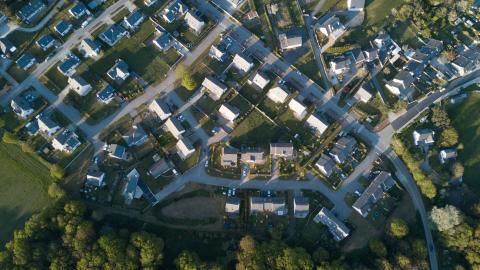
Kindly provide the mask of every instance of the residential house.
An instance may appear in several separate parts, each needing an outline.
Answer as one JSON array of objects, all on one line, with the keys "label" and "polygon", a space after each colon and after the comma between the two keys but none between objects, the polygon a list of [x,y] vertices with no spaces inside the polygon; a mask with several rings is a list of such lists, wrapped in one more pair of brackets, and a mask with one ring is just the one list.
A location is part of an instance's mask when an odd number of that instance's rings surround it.
[{"label": "residential house", "polygon": [[289,142],[291,143],[271,143],[270,146],[270,154],[274,160],[275,159],[281,158],[289,160],[294,158],[294,153],[295,155],[293,143]]},{"label": "residential house", "polygon": [[348,58],[342,57],[338,57],[330,61],[330,69],[335,75],[339,75],[348,72],[350,69],[350,61]]},{"label": "residential house", "polygon": [[456,159],[458,154],[457,153],[456,149],[452,148],[448,149],[444,149],[440,151],[439,156],[439,157],[441,164],[444,164],[449,161],[452,160]]},{"label": "residential house", "polygon": [[221,62],[225,61],[228,55],[226,46],[222,43],[220,43],[216,45],[212,45],[209,51],[209,56],[212,58],[217,60],[217,61]]},{"label": "residential house", "polygon": [[234,122],[235,118],[236,120],[240,114],[240,111],[235,107],[228,104],[222,104],[219,109],[219,112],[222,116],[224,118],[230,122]]},{"label": "residential house", "polygon": [[239,70],[244,73],[248,73],[249,72],[252,67],[253,69],[254,64],[250,58],[243,54],[236,54],[233,60],[233,66]]},{"label": "residential house", "polygon": [[330,156],[339,164],[343,164],[346,160],[352,153],[355,149],[357,144],[356,140],[352,137],[350,136],[346,136],[341,138],[336,142],[334,147],[330,150]]},{"label": "residential house", "polygon": [[35,64],[37,63],[37,61],[32,54],[28,53],[24,53],[19,59],[17,59],[16,63],[19,67],[19,68],[23,70],[27,70]]},{"label": "residential house", "polygon": [[150,188],[145,182],[140,179],[138,182],[138,187],[142,190],[142,194],[143,198],[147,200],[150,204],[152,206],[158,203],[159,202],[155,195]]},{"label": "residential house", "polygon": [[378,49],[374,48],[369,48],[363,51],[363,52],[365,59],[366,62],[372,62],[378,59],[379,58]]},{"label": "residential house", "polygon": [[347,9],[350,11],[363,11],[365,4],[365,0],[347,0]]},{"label": "residential house", "polygon": [[74,26],[70,23],[64,20],[61,20],[54,28],[57,33],[61,36],[64,37],[70,32],[73,27]]},{"label": "residential house", "polygon": [[127,154],[126,149],[124,146],[116,144],[112,144],[108,146],[108,156],[116,159],[124,160],[127,158]]},{"label": "residential house", "polygon": [[415,79],[414,78],[410,73],[404,70],[401,70],[393,79],[385,84],[386,88],[393,94],[401,98],[406,98],[412,95],[413,90],[411,87]]},{"label": "residential house", "polygon": [[57,150],[62,152],[69,153],[73,153],[81,144],[78,135],[68,129],[65,129],[55,137],[52,142],[52,147]]},{"label": "residential house", "polygon": [[259,71],[258,71],[248,80],[249,84],[257,86],[258,88],[263,90],[268,84],[270,81],[270,80],[263,72]]},{"label": "residential house", "polygon": [[47,115],[45,114],[41,114],[37,116],[37,121],[39,128],[40,131],[46,134],[51,137],[52,136],[58,131],[60,130],[60,126]]},{"label": "residential house", "polygon": [[18,96],[11,100],[10,105],[14,113],[20,118],[25,119],[27,118],[34,113],[34,110],[31,104],[22,96]]},{"label": "residential house", "polygon": [[284,198],[276,197],[267,197],[269,198],[261,197],[250,197],[250,214],[265,213],[272,213],[279,216],[283,216],[283,215],[287,214],[287,212],[286,203]]},{"label": "residential house", "polygon": [[207,76],[202,83],[202,85],[209,93],[211,98],[216,101],[220,99],[223,94],[228,90],[227,86],[222,83],[218,80],[212,76]]},{"label": "residential house", "polygon": [[33,22],[46,8],[44,1],[40,0],[31,0],[21,8],[16,14],[19,19],[25,23],[29,24]]},{"label": "residential house", "polygon": [[228,1],[234,8],[238,8],[244,0],[228,0]]},{"label": "residential house", "polygon": [[185,6],[181,0],[173,0],[162,12],[162,17],[165,21],[169,23],[173,23],[176,20],[182,16],[188,11],[188,7],[186,5]]},{"label": "residential house", "polygon": [[151,104],[149,105],[149,109],[150,111],[155,113],[160,119],[162,121],[166,120],[166,119],[172,115],[172,114],[169,107],[168,106],[163,100],[163,99],[158,98],[154,100],[153,100]]},{"label": "residential house", "polygon": [[271,100],[276,103],[281,103],[283,104],[288,98],[290,94],[291,93],[287,90],[281,85],[276,85],[276,86],[270,89],[267,93],[267,97]]},{"label": "residential house", "polygon": [[162,158],[151,166],[148,171],[149,175],[153,177],[155,179],[159,178],[159,177],[172,169],[172,167],[169,162],[168,162],[163,158]]},{"label": "residential house", "polygon": [[87,173],[85,185],[87,186],[94,187],[102,187],[107,184],[105,182],[104,183],[106,174],[104,172],[98,171],[94,171]]},{"label": "residential house", "polygon": [[373,96],[366,88],[365,84],[361,86],[356,93],[355,92],[354,98],[362,102],[367,103],[371,100]]},{"label": "residential house", "polygon": [[306,122],[307,126],[311,128],[317,135],[321,135],[322,134],[327,130],[328,126],[328,125],[318,114],[314,113],[307,118]]},{"label": "residential house", "polygon": [[125,28],[130,30],[132,31],[136,31],[140,25],[145,19],[146,17],[138,10],[136,10],[129,15],[123,19],[123,23],[122,24]]},{"label": "residential house", "polygon": [[143,128],[139,125],[134,124],[129,132],[128,132],[122,136],[123,139],[129,147],[138,146],[140,146],[144,144],[148,139],[148,135]]},{"label": "residential house", "polygon": [[340,37],[345,31],[345,26],[340,22],[339,18],[335,16],[332,16],[326,20],[321,24],[320,23],[319,28],[320,32],[330,39],[334,39],[334,40]]},{"label": "residential house", "polygon": [[2,53],[9,57],[14,53],[18,50],[17,49],[11,41],[7,38],[0,38],[0,49]]},{"label": "residential house", "polygon": [[221,165],[224,167],[237,167],[238,165],[238,157],[239,153],[238,149],[230,147],[223,147],[222,150]]},{"label": "residential house", "polygon": [[36,119],[26,124],[25,127],[27,131],[27,133],[31,136],[35,136],[37,135],[39,130],[38,122]]},{"label": "residential house", "polygon": [[63,60],[63,61],[59,66],[58,64],[57,69],[64,75],[68,77],[72,76],[76,71],[76,69],[80,64],[81,63],[79,58],[75,55],[71,53]]},{"label": "residential house", "polygon": [[68,78],[68,80],[69,88],[74,91],[80,96],[84,96],[88,95],[91,91],[92,90],[92,86],[86,81],[81,77],[77,75],[74,75]]},{"label": "residential house", "polygon": [[114,100],[115,94],[115,88],[114,88],[109,84],[107,84],[102,90],[97,93],[97,99],[101,102],[105,104],[109,104],[110,102]]},{"label": "residential house", "polygon": [[443,41],[430,38],[427,43],[426,46],[435,51],[438,53],[439,53],[443,50],[444,46],[443,45]]},{"label": "residential house", "polygon": [[289,109],[292,110],[293,114],[298,120],[302,120],[307,114],[307,108],[301,101],[296,98],[292,99],[291,100],[288,104]]},{"label": "residential house", "polygon": [[42,49],[42,51],[46,51],[50,48],[55,44],[55,39],[49,34],[42,36],[41,38],[36,41],[36,45]]},{"label": "residential house", "polygon": [[143,194],[143,192],[138,185],[140,179],[140,175],[138,171],[134,169],[128,174],[127,175],[127,179],[126,184],[123,191],[123,195],[125,204],[130,205],[134,198],[135,199],[140,199]]},{"label": "residential house", "polygon": [[227,214],[234,215],[238,215],[240,212],[240,204],[241,200],[237,197],[234,197],[231,196],[227,197],[225,205],[225,211]]},{"label": "residential house", "polygon": [[336,241],[340,241],[344,239],[349,235],[350,231],[343,222],[333,215],[327,208],[323,207],[319,212],[314,218],[314,222],[318,223],[322,223],[328,227],[329,231],[333,236]]},{"label": "residential house", "polygon": [[240,160],[244,163],[250,164],[253,165],[261,165],[265,163],[266,161],[265,157],[264,152],[263,150],[250,148],[240,153]]},{"label": "residential house", "polygon": [[171,117],[169,118],[168,118],[164,125],[167,130],[177,139],[180,139],[182,134],[185,133],[185,130],[181,123],[176,119]]},{"label": "residential house", "polygon": [[475,68],[475,67],[474,63],[469,60],[469,59],[462,55],[459,55],[451,64],[454,68],[459,76],[462,76],[471,71]]},{"label": "residential house", "polygon": [[190,11],[188,11],[185,16],[184,18],[185,22],[190,29],[196,34],[200,34],[202,31],[205,25],[205,23],[201,18],[194,14]]},{"label": "residential house", "polygon": [[118,24],[113,24],[102,33],[100,34],[99,38],[107,44],[112,47],[116,45],[123,37],[128,36],[128,31]]},{"label": "residential house", "polygon": [[90,12],[85,5],[81,2],[77,2],[75,6],[70,9],[69,10],[70,15],[77,19],[79,19],[84,16],[87,16],[91,14]]},{"label": "residential house", "polygon": [[195,148],[192,144],[189,139],[185,138],[183,138],[179,140],[176,145],[177,153],[183,161],[184,160],[186,159],[195,153]]},{"label": "residential house", "polygon": [[86,57],[95,58],[99,56],[101,49],[101,45],[97,42],[91,39],[87,38],[82,40],[79,47],[79,50],[85,58]]},{"label": "residential house", "polygon": [[392,40],[389,34],[385,33],[381,33],[375,38],[373,42],[375,45],[379,50],[379,57],[380,61],[383,65],[387,60],[393,64],[394,63],[400,58],[400,53],[402,50],[398,44]]},{"label": "residential house", "polygon": [[150,7],[154,5],[156,3],[157,3],[158,0],[144,0],[144,4],[146,7]]},{"label": "residential house", "polygon": [[309,212],[309,199],[305,197],[294,196],[293,201],[294,218],[305,218],[308,216]]},{"label": "residential house", "polygon": [[367,217],[370,211],[372,206],[381,199],[383,198],[385,192],[392,188],[395,184],[394,180],[389,173],[383,171],[377,176],[375,178],[366,189],[362,194],[355,202],[351,207],[358,212],[358,213],[364,217]]},{"label": "residential house", "polygon": [[129,67],[127,63],[123,60],[121,59],[117,59],[114,66],[108,70],[107,75],[108,77],[114,81],[119,84],[123,83],[125,80],[129,78],[130,74]]},{"label": "residential house", "polygon": [[173,39],[171,35],[167,32],[162,30],[157,29],[158,37],[153,40],[153,44],[159,49],[163,52],[165,52],[172,47],[173,43]]},{"label": "residential house", "polygon": [[297,48],[302,47],[303,43],[303,41],[302,32],[297,29],[290,29],[285,32],[278,35],[278,38],[280,43],[280,47],[283,51]]},{"label": "residential house", "polygon": [[330,157],[324,154],[322,154],[315,164],[315,166],[324,176],[329,177],[331,176],[334,171],[335,165],[335,164],[334,160]]},{"label": "residential house", "polygon": [[413,132],[413,136],[414,144],[417,146],[421,146],[423,147],[431,145],[435,142],[434,137],[435,133],[433,130],[427,129],[418,129],[420,130],[416,130]]}]

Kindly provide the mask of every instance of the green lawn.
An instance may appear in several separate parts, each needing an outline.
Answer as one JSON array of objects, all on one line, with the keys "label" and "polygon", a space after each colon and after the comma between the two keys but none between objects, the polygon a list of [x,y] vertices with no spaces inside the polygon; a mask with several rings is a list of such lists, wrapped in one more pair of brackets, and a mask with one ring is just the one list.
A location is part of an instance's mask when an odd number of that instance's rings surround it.
[{"label": "green lawn", "polygon": [[0,182],[3,187],[0,192],[0,218],[1,222],[0,229],[0,244],[4,245],[4,242],[11,238],[14,230],[20,228],[31,215],[46,206],[49,202],[47,191],[48,186],[51,180],[48,169],[34,157],[23,153],[19,147],[12,145],[6,145],[0,142],[0,170],[3,174],[0,178]]},{"label": "green lawn", "polygon": [[365,21],[368,26],[379,24],[383,22],[386,18],[386,16],[390,15],[392,9],[396,9],[406,1],[402,0],[367,0],[365,4],[366,21]]},{"label": "green lawn", "polygon": [[232,145],[238,147],[242,144],[245,144],[249,146],[262,146],[266,147],[270,142],[274,142],[278,140],[284,133],[257,110],[253,110],[233,131],[231,134],[231,141]]},{"label": "green lawn", "polygon": [[473,94],[461,104],[454,107],[449,110],[449,113],[455,127],[458,131],[460,135],[460,141],[465,148],[459,152],[459,158],[465,167],[465,174],[464,179],[467,184],[476,194],[480,194],[480,183],[477,174],[480,170],[480,118],[471,116],[479,115],[480,111],[480,94]]}]

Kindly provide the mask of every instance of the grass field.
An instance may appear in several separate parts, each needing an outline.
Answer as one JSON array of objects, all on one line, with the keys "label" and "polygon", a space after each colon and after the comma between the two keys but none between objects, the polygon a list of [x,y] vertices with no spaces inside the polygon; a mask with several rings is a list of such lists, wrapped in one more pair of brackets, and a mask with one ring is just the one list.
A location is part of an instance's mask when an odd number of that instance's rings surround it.
[{"label": "grass field", "polygon": [[259,112],[257,110],[253,110],[234,130],[231,134],[232,139],[231,141],[232,145],[238,147],[243,144],[256,147],[261,146],[267,146],[271,142],[275,142],[283,135],[280,129],[272,123],[264,116]]},{"label": "grass field", "polygon": [[478,115],[480,112],[480,94],[472,94],[466,101],[459,105],[450,109],[449,113],[455,127],[460,135],[460,142],[464,145],[464,149],[459,152],[459,158],[465,168],[465,172],[464,179],[469,187],[478,195],[480,195],[480,183],[477,174],[480,170],[480,118],[471,116]]},{"label": "grass field", "polygon": [[11,238],[14,230],[22,226],[26,220],[34,213],[38,211],[48,204],[47,188],[51,180],[48,169],[34,157],[23,153],[19,147],[12,145],[6,145],[0,142],[0,170],[3,174],[0,178],[0,182],[3,188],[0,191],[0,243],[3,247],[4,242]]}]

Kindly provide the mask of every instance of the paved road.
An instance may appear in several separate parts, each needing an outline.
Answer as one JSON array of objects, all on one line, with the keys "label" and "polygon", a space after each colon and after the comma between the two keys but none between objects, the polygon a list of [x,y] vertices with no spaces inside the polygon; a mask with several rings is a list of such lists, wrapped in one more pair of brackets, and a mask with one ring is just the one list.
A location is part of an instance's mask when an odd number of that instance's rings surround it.
[{"label": "paved road", "polygon": [[331,85],[326,71],[325,64],[323,57],[322,57],[320,45],[319,45],[315,36],[314,30],[313,26],[312,15],[304,15],[305,26],[306,26],[309,37],[311,44],[312,49],[314,53],[315,59],[317,63],[317,65],[321,74],[322,80],[324,82],[324,86],[326,89],[330,89]]}]

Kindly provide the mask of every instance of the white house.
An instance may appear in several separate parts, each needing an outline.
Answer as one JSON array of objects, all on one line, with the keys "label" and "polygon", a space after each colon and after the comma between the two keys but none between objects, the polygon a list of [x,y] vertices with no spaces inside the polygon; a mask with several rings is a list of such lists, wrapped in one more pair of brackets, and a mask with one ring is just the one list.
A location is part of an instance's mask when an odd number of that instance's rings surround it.
[{"label": "white house", "polygon": [[240,112],[237,108],[232,106],[228,104],[222,104],[219,109],[219,113],[227,120],[231,122],[232,122],[239,116]]},{"label": "white house", "polygon": [[289,109],[292,110],[292,111],[294,115],[298,120],[302,120],[307,114],[307,107],[300,101],[296,99],[298,98],[293,98],[288,104]]},{"label": "white house", "polygon": [[348,58],[339,58],[337,59],[333,59],[333,60],[329,62],[331,71],[336,75],[339,75],[349,71],[350,69],[350,62]]},{"label": "white house", "polygon": [[452,148],[450,149],[445,149],[441,150],[439,154],[439,158],[441,163],[444,164],[450,160],[452,160],[456,159],[458,154],[457,153],[456,149]]},{"label": "white house", "polygon": [[134,198],[135,199],[139,199],[143,195],[143,191],[142,190],[138,185],[140,179],[140,175],[138,171],[134,169],[128,174],[127,175],[127,180],[123,191],[123,195],[125,204],[130,205]]},{"label": "white house", "polygon": [[328,125],[317,115],[316,114],[312,114],[307,118],[306,123],[310,128],[314,130],[316,134],[320,135],[323,134],[328,127]]},{"label": "white house", "polygon": [[92,86],[81,77],[77,75],[74,75],[68,78],[69,88],[74,91],[79,95],[81,96],[85,96],[89,94],[91,92],[92,88]]},{"label": "white house", "polygon": [[194,14],[190,11],[188,12],[187,12],[184,18],[185,21],[188,26],[194,33],[199,34],[203,29],[205,25],[205,22],[200,18]]},{"label": "white house", "polygon": [[368,91],[362,86],[361,86],[357,92],[356,92],[354,96],[355,98],[356,99],[362,102],[367,103],[373,98],[372,94]]},{"label": "white house", "polygon": [[177,119],[171,117],[169,118],[168,118],[164,125],[167,130],[177,139],[180,139],[182,134],[185,133],[185,129]]},{"label": "white house", "polygon": [[322,223],[328,227],[329,231],[333,236],[336,241],[340,241],[344,239],[349,235],[350,231],[343,222],[333,215],[329,210],[324,207],[320,210],[320,212],[313,218],[314,222],[318,223]]},{"label": "white house", "polygon": [[322,34],[329,38],[336,39],[342,35],[345,31],[345,26],[340,22],[339,18],[335,16],[332,16],[329,18],[319,26],[319,29]]},{"label": "white house", "polygon": [[393,79],[385,84],[386,88],[393,94],[401,98],[406,98],[411,95],[411,94],[413,90],[410,88],[415,79],[414,78],[408,71],[402,70],[393,78]]},{"label": "white house", "polygon": [[124,27],[132,31],[136,31],[142,22],[145,20],[146,16],[141,13],[140,11],[136,10],[126,17],[124,17],[123,24]]},{"label": "white house", "polygon": [[10,105],[14,113],[19,117],[23,119],[27,119],[30,115],[34,113],[34,110],[30,103],[24,98],[20,96],[17,97],[11,100]]},{"label": "white house", "polygon": [[255,73],[249,80],[249,84],[254,85],[263,90],[268,84],[270,81],[270,80],[266,75],[259,71],[260,72]]},{"label": "white house", "polygon": [[101,47],[99,43],[91,39],[83,39],[80,44],[79,49],[80,51],[83,55],[85,57],[95,58],[99,56],[101,49]]},{"label": "white house", "polygon": [[195,153],[195,149],[189,139],[185,138],[183,138],[178,141],[176,145],[177,153],[183,161],[189,157],[194,153]]},{"label": "white house", "polygon": [[347,0],[347,9],[350,11],[363,11],[365,4],[365,0]]},{"label": "white house", "polygon": [[351,207],[358,212],[358,213],[366,218],[371,210],[371,206],[377,202],[382,199],[386,191],[387,191],[395,185],[395,180],[391,176],[391,174],[383,171],[377,176],[375,178],[369,185],[361,195],[355,202]]},{"label": "white house", "polygon": [[269,90],[267,93],[267,97],[271,100],[276,103],[282,103],[282,104],[286,101],[290,94],[290,92],[284,89],[282,86],[278,85]]},{"label": "white house", "polygon": [[230,196],[228,197],[227,197],[225,205],[225,212],[228,214],[235,215],[240,213],[240,199],[237,197]]},{"label": "white house", "polygon": [[72,153],[82,144],[80,143],[78,135],[68,129],[65,129],[52,140],[52,147],[57,150],[60,151],[67,153]]},{"label": "white house", "polygon": [[202,83],[202,85],[209,93],[211,98],[216,101],[220,99],[223,94],[227,91],[228,87],[215,78],[211,76],[207,76]]},{"label": "white house", "polygon": [[172,115],[172,114],[169,107],[168,106],[162,99],[158,98],[151,102],[150,106],[149,104],[149,109],[150,111],[155,113],[160,119],[162,121],[166,120],[166,119]]},{"label": "white house", "polygon": [[333,172],[334,168],[335,168],[335,164],[334,160],[330,157],[324,154],[322,154],[315,164],[315,166],[324,176],[329,177],[330,177]]},{"label": "white house", "polygon": [[233,60],[233,64],[235,68],[236,68],[244,73],[248,73],[248,72],[254,65],[252,61],[246,56],[242,54],[236,54]]},{"label": "white house", "polygon": [[305,197],[302,197],[296,196],[293,198],[293,202],[294,208],[293,206],[294,213],[294,217],[297,218],[306,218],[309,213],[309,199]]},{"label": "white house", "polygon": [[432,144],[435,142],[434,137],[435,132],[433,130],[427,129],[422,129],[418,130],[415,130],[413,133],[414,144],[417,146],[427,146]]},{"label": "white house", "polygon": [[60,126],[47,115],[40,114],[42,115],[37,116],[37,120],[38,126],[40,131],[45,133],[49,136],[53,136],[59,129],[60,131]]},{"label": "white house", "polygon": [[104,179],[105,181],[105,173],[100,171],[92,171],[94,172],[89,172],[87,175],[85,184],[88,186],[99,187],[103,187],[105,184]]}]

